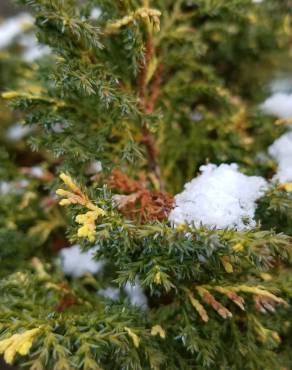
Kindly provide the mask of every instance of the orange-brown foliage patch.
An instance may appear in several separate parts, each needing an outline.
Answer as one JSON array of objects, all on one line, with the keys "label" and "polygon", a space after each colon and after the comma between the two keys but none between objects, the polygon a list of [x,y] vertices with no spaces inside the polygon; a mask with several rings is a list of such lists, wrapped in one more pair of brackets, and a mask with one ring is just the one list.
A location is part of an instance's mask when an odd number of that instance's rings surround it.
[{"label": "orange-brown foliage patch", "polygon": [[116,195],[115,199],[117,202],[119,210],[127,217],[129,218],[143,223],[149,221],[162,221],[167,218],[173,206],[174,201],[174,197],[170,194],[166,192],[151,190],[147,189],[142,181],[138,181],[131,179],[125,174],[117,170],[114,169],[108,182],[110,189],[118,191],[123,194]]}]

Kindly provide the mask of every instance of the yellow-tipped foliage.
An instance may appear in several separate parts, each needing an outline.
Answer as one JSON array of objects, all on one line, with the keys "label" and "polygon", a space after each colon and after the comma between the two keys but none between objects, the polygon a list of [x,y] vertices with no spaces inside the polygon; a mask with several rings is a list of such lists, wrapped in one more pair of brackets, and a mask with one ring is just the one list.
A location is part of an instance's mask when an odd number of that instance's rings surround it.
[{"label": "yellow-tipped foliage", "polygon": [[161,13],[159,10],[146,7],[143,7],[138,9],[130,14],[115,22],[109,24],[107,28],[107,32],[111,33],[112,32],[130,24],[136,20],[140,20],[144,21],[149,29],[154,32],[159,32],[160,30],[160,19]]},{"label": "yellow-tipped foliage", "polygon": [[[252,295],[255,307],[259,312],[268,312],[266,311],[274,312],[276,305],[287,305],[286,301],[265,289],[261,287],[255,286],[240,285],[235,287],[229,286],[224,286],[226,287],[205,285],[206,286],[197,286],[195,287],[198,294],[204,302],[208,304],[224,319],[232,317],[232,313],[218,301],[210,292],[212,290],[226,296],[243,311],[245,310],[245,299],[236,293],[240,292]],[[189,299],[192,305],[197,311],[203,321],[207,322],[209,318],[207,312],[202,304],[198,301],[190,290],[186,290]]]},{"label": "yellow-tipped foliage", "polygon": [[165,339],[166,335],[165,331],[160,325],[156,325],[151,328],[151,334],[152,336],[156,336],[158,335],[161,337],[159,338]]},{"label": "yellow-tipped foliage", "polygon": [[140,344],[140,339],[138,335],[133,332],[130,328],[126,327],[124,328],[126,332],[127,332],[129,336],[132,340],[135,347],[138,348]]},{"label": "yellow-tipped foliage", "polygon": [[204,322],[208,322],[209,318],[207,312],[204,307],[198,300],[194,298],[193,294],[189,291],[188,292],[188,297],[192,305],[197,311],[201,318]]},{"label": "yellow-tipped foliage", "polygon": [[24,356],[28,354],[32,346],[34,339],[40,334],[41,330],[39,327],[34,329],[28,330],[22,333],[12,335],[10,338],[4,339],[0,341],[0,353],[4,355],[4,359],[8,364],[12,364],[14,359],[17,354]]},{"label": "yellow-tipped foliage", "polygon": [[57,195],[64,197],[59,203],[62,206],[67,206],[73,204],[79,204],[83,206],[89,210],[88,212],[76,216],[75,220],[78,224],[82,225],[78,230],[77,235],[81,238],[87,238],[90,242],[94,242],[96,238],[96,225],[95,223],[98,218],[105,215],[105,211],[93,204],[90,200],[75,183],[70,176],[63,173],[61,173],[60,177],[69,190],[59,189],[56,192]]}]

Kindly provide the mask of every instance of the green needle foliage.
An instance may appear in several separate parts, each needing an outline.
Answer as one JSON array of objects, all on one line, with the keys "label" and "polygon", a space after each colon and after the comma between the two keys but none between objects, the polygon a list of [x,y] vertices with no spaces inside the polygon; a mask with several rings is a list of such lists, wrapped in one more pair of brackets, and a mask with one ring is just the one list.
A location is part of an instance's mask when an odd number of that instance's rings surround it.
[{"label": "green needle foliage", "polygon": [[[8,364],[15,364],[31,370],[176,370],[284,370],[292,367],[291,332],[292,275],[291,271],[292,201],[292,185],[271,183],[258,203],[256,215],[257,227],[250,230],[222,229],[170,224],[167,218],[175,193],[179,192],[204,163],[237,162],[244,173],[272,177],[277,165],[271,160],[262,161],[258,154],[266,152],[269,145],[286,130],[284,124],[264,115],[257,107],[265,96],[264,88],[277,69],[288,65],[291,43],[291,0],[285,0],[102,0],[21,0],[35,18],[34,31],[40,43],[49,45],[51,52],[37,61],[27,62],[20,57],[22,52],[18,38],[0,52],[1,125],[0,178],[0,352]],[[74,243],[79,244],[84,251],[94,251],[94,259],[104,261],[104,271],[99,274],[86,273],[81,277],[66,277],[57,251]],[[147,297],[147,307],[132,306],[122,288],[138,281]],[[18,121],[26,131],[28,140],[8,141],[5,133]],[[116,300],[97,295],[98,291],[109,286],[121,289],[120,297]],[[97,160],[102,164],[102,172],[88,170]],[[97,8],[100,14],[94,18],[91,12]]]}]

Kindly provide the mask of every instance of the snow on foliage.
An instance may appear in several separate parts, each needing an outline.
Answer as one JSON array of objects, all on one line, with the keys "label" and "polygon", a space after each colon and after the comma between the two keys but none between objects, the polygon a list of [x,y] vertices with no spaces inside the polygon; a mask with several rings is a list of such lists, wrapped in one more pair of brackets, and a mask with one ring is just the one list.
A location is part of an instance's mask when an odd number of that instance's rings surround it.
[{"label": "snow on foliage", "polygon": [[269,88],[272,94],[281,93],[285,93],[287,94],[292,93],[292,78],[289,73],[284,75],[273,79],[269,84]]},{"label": "snow on foliage", "polygon": [[21,46],[25,49],[22,56],[25,61],[29,63],[41,58],[45,56],[50,54],[51,50],[49,46],[39,44],[37,39],[34,34],[26,34],[21,37],[19,41]]},{"label": "snow on foliage", "polygon": [[[287,182],[292,182],[292,131],[289,131],[276,140],[269,148],[268,151],[271,157],[272,157],[277,161],[278,165],[278,169],[277,173],[273,179],[277,180],[282,183]],[[292,104],[292,98],[291,101]]]},{"label": "snow on foliage", "polygon": [[[145,309],[146,308],[148,307],[147,302],[147,298],[143,290],[140,285],[138,280],[137,279],[133,286],[129,283],[125,284],[124,290],[127,295],[127,299],[132,306],[137,306]],[[97,293],[100,296],[110,299],[114,301],[119,300],[119,299],[121,295],[121,289],[115,288],[114,288],[110,286],[103,289],[99,289]]]},{"label": "snow on foliage", "polygon": [[269,114],[273,115],[282,119],[288,119],[292,118],[292,94],[289,94],[281,92],[277,92],[268,98],[262,105],[262,107],[263,111]]},{"label": "snow on foliage", "polygon": [[22,13],[18,15],[10,18],[4,22],[0,24],[0,49],[2,49],[9,46],[14,40],[16,38],[23,49],[22,58],[27,62],[32,62],[50,53],[51,49],[47,46],[39,44],[35,35],[29,32],[25,32],[33,27],[34,22],[34,18],[30,14],[26,13]]},{"label": "snow on foliage", "polygon": [[99,289],[97,293],[98,293],[98,295],[115,301],[119,299],[120,295],[120,289],[111,287],[110,286],[103,289]]},{"label": "snow on foliage", "polygon": [[90,15],[90,19],[95,20],[96,20],[101,16],[102,12],[101,8],[97,7],[94,7],[91,12]]},{"label": "snow on foliage", "polygon": [[87,272],[94,274],[99,273],[103,269],[104,263],[103,261],[96,261],[93,259],[96,249],[92,249],[86,252],[81,251],[79,245],[75,245],[71,247],[60,250],[60,255],[62,259],[62,265],[64,273],[67,275],[75,277],[81,277]]},{"label": "snow on foliage", "polygon": [[262,177],[248,176],[240,173],[236,164],[222,164],[218,166],[211,164],[200,167],[201,174],[185,185],[184,191],[175,197],[175,207],[171,212],[169,216],[169,220],[172,224],[177,225],[186,223],[197,226],[203,225],[212,228],[217,228],[221,229],[228,228],[235,228],[239,230],[247,229],[255,227],[256,223],[254,217],[256,206],[256,201],[263,193],[268,183]]},{"label": "snow on foliage", "polygon": [[[95,274],[102,272],[104,265],[104,261],[97,261],[93,259],[95,253],[98,247],[96,247],[86,252],[82,252],[79,245],[73,245],[72,247],[63,249],[60,252],[62,263],[62,267],[65,274],[77,278],[82,277],[86,273],[90,273]],[[137,279],[134,284],[127,283],[124,288],[125,292],[128,297],[129,303],[134,306],[138,306],[143,308],[147,308],[147,298],[142,289]],[[97,293],[100,296],[114,300],[118,300],[120,295],[121,289],[115,288],[109,286],[103,289],[99,289]]]},{"label": "snow on foliage", "polygon": [[22,125],[23,124],[17,123],[9,127],[7,132],[6,134],[6,138],[10,141],[17,141],[22,139],[30,133],[31,133],[32,129],[31,127]]},{"label": "snow on foliage", "polygon": [[20,34],[26,29],[32,27],[34,20],[32,16],[30,14],[26,13],[22,13],[14,17],[12,17],[8,19],[4,22],[0,24],[0,49],[6,47],[12,42],[14,38]]},{"label": "snow on foliage", "polygon": [[102,163],[99,161],[94,161],[90,163],[86,170],[86,174],[89,175],[94,175],[102,171],[103,170]]},{"label": "snow on foliage", "polygon": [[137,278],[134,284],[132,284],[128,282],[125,286],[125,290],[129,298],[131,305],[136,306],[147,308],[147,298],[142,288],[139,283],[138,279]]}]

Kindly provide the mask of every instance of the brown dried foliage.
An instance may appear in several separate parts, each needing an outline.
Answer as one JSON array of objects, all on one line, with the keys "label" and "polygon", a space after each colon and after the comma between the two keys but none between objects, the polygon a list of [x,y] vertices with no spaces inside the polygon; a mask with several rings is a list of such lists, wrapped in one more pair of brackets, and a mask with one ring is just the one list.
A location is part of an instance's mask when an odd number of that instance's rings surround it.
[{"label": "brown dried foliage", "polygon": [[56,311],[60,313],[66,311],[66,309],[72,306],[79,304],[78,300],[76,298],[72,297],[68,297],[66,298],[62,298],[55,308]]},{"label": "brown dried foliage", "polygon": [[116,195],[115,199],[118,204],[118,208],[125,216],[133,220],[141,222],[154,221],[156,220],[161,221],[167,218],[173,206],[174,200],[173,196],[166,192],[148,190],[142,181],[137,181],[130,179],[126,174],[114,169],[108,183],[110,189],[119,191],[123,195]]},{"label": "brown dried foliage", "polygon": [[208,304],[224,319],[232,317],[232,313],[219,302],[218,302],[212,294],[207,290],[203,288],[199,287],[197,289],[203,300]]},{"label": "brown dried foliage", "polygon": [[276,309],[276,302],[271,299],[258,295],[253,295],[253,299],[256,310],[263,313],[271,312],[274,313]]}]

